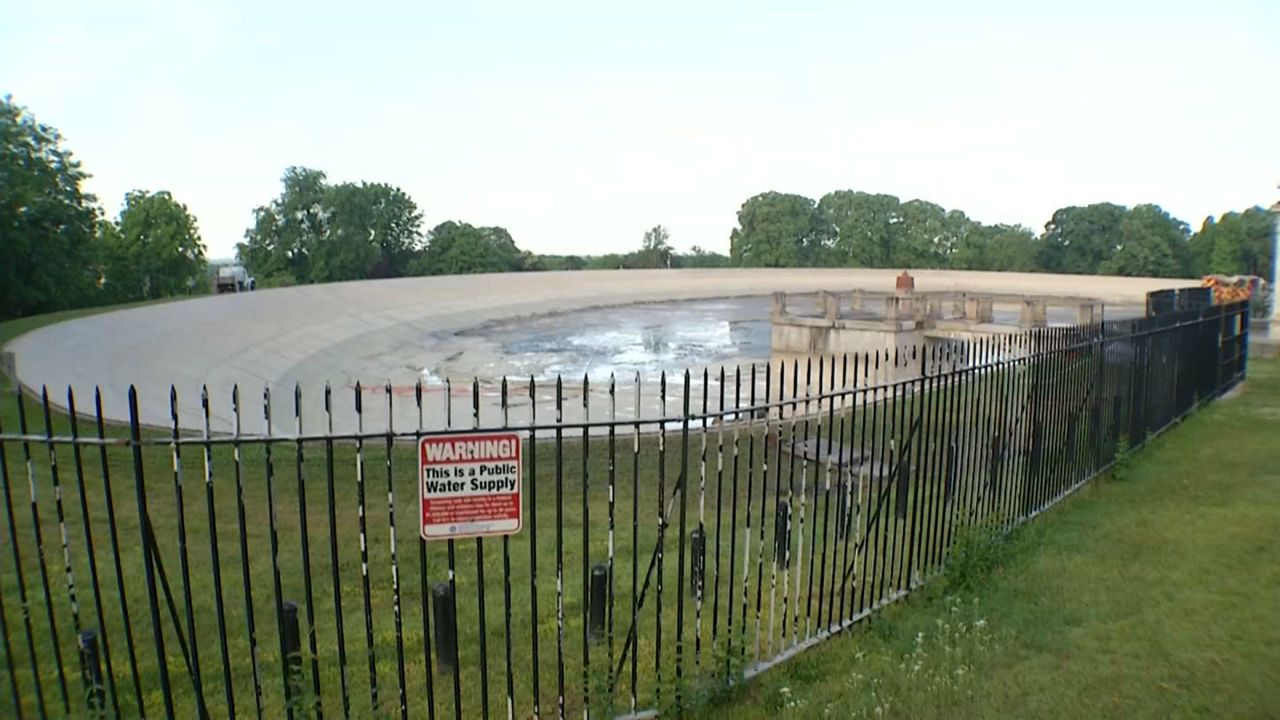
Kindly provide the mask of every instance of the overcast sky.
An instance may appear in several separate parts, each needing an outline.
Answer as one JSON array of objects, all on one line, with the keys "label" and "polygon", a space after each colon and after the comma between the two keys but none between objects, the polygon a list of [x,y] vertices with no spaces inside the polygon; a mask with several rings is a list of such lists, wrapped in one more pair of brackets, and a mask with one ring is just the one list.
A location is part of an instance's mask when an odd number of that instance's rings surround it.
[{"label": "overcast sky", "polygon": [[1039,230],[1056,207],[1099,201],[1158,203],[1197,228],[1205,216],[1280,198],[1280,1],[1004,2],[635,2],[631,3],[361,2],[16,2],[0,5],[0,90],[58,129],[92,176],[89,187],[114,217],[128,189],[169,190],[194,212],[212,257],[229,256],[251,220],[252,209],[277,196],[285,167],[298,164],[325,170],[332,181],[365,180],[398,184],[416,199],[428,228],[447,219],[507,227],[521,247],[539,252],[594,253],[632,249],[651,225],[666,224],[675,246],[725,250],[742,200],[772,189],[817,197],[844,187],[928,199],[986,222],[1022,223]]}]

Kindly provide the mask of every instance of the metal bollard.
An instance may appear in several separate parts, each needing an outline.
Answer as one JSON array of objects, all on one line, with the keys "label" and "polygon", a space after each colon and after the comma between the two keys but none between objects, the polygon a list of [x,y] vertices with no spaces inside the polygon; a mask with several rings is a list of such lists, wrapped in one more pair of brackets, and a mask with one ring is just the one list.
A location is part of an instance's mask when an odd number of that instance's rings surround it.
[{"label": "metal bollard", "polygon": [[[1117,452],[1121,435],[1121,425],[1123,409],[1121,397],[1117,393],[1112,400],[1112,455],[1114,456]],[[1129,438],[1130,447],[1140,444],[1146,438]]]},{"label": "metal bollard", "polygon": [[588,636],[591,641],[598,641],[604,637],[605,625],[607,594],[608,567],[604,564],[596,564],[591,568],[590,583],[590,598]]},{"label": "metal bollard", "polygon": [[864,476],[860,475],[849,479],[849,489],[845,499],[845,517],[842,526],[843,533],[841,539],[843,540],[851,536],[861,510],[860,504],[861,486],[864,481]]},{"label": "metal bollard", "polygon": [[901,519],[906,518],[908,511],[908,507],[911,466],[909,460],[904,458],[899,461],[897,483],[897,490],[895,508],[897,517]]},{"label": "metal bollard", "polygon": [[776,556],[779,558],[785,557],[788,548],[790,544],[790,529],[788,525],[788,521],[790,513],[789,503],[784,500],[779,500],[777,505],[774,535]]},{"label": "metal bollard", "polygon": [[992,437],[991,443],[989,469],[989,477],[988,492],[991,497],[998,497],[1000,494],[1000,482],[1002,470],[1003,458],[1003,444],[1001,436],[997,434]]},{"label": "metal bollard", "polygon": [[283,646],[286,677],[286,702],[290,706],[300,698],[302,689],[302,670],[301,641],[298,617],[298,604],[292,601],[283,601]]},{"label": "metal bollard", "polygon": [[953,442],[948,445],[946,470],[944,478],[944,503],[950,504],[954,494],[956,482],[958,455],[957,443]]},{"label": "metal bollard", "polygon": [[847,491],[846,484],[849,480],[845,479],[840,482],[835,499],[836,503],[834,523],[835,527],[835,539],[838,541],[843,539],[846,527],[846,507]]},{"label": "metal bollard", "polygon": [[448,582],[441,581],[434,584],[431,589],[433,608],[435,619],[437,661],[441,674],[448,675],[456,671],[457,661],[457,630],[453,599],[453,589]]},{"label": "metal bollard", "polygon": [[96,718],[106,716],[105,692],[101,667],[98,632],[93,629],[86,629],[79,635],[79,646],[86,699],[90,712],[90,716]]},{"label": "metal bollard", "polygon": [[850,473],[845,482],[846,486],[841,493],[844,513],[837,529],[840,541],[849,538],[854,526],[859,509],[859,503],[860,489],[865,477],[869,480],[869,476],[865,475],[863,469],[859,469],[857,474]]},{"label": "metal bollard", "polygon": [[695,599],[702,598],[704,579],[706,534],[704,529],[700,527],[694,529],[691,534],[691,590]]},{"label": "metal bollard", "polygon": [[1032,442],[1030,463],[1031,473],[1038,475],[1040,473],[1043,462],[1044,440],[1044,428],[1041,420],[1037,419],[1032,422]]}]

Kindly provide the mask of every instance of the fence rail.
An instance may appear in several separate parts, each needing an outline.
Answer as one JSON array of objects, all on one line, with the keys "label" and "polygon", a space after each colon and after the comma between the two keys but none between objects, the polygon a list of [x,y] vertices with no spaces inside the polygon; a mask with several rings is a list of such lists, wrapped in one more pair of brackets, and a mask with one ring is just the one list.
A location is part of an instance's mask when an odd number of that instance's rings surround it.
[{"label": "fence rail", "polygon": [[[327,717],[602,716],[680,709],[849,627],[943,571],[950,548],[976,526],[1004,530],[1041,513],[1106,468],[1114,459],[1243,380],[1247,368],[1248,308],[1235,304],[1121,321],[782,363],[723,368],[650,380],[585,378],[567,395],[565,381],[501,383],[499,412],[482,411],[478,381],[456,409],[454,390],[410,395],[295,391],[290,398],[236,389],[230,398],[199,397],[203,428],[180,424],[178,392],[170,390],[170,427],[145,426],[131,390],[127,427],[107,422],[99,392],[87,412],[73,396],[12,397],[0,409],[0,469],[5,513],[0,570],[0,647],[4,657],[0,712],[8,716]],[[425,542],[418,537],[416,441],[427,435],[503,428],[524,435],[524,530],[508,537]],[[366,427],[364,414],[373,401],[392,419],[395,403],[413,402],[417,427]],[[230,408],[233,432],[214,432],[210,407]],[[328,427],[306,427],[304,404],[322,403]],[[444,402],[444,426],[427,426],[424,405]],[[353,413],[356,431],[333,433],[333,417]],[[552,398],[555,417],[537,416],[544,397]],[[251,414],[265,432],[241,432]]]}]

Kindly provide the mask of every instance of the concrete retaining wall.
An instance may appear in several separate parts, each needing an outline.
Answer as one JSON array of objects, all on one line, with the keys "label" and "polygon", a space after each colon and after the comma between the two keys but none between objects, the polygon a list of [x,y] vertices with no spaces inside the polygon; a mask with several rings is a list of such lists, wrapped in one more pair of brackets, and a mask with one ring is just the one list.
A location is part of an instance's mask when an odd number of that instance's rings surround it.
[{"label": "concrete retaining wall", "polygon": [[[213,429],[231,429],[230,391],[237,382],[242,386],[245,432],[262,430],[261,389],[270,386],[276,398],[277,427],[293,430],[292,394],[295,382],[306,389],[303,411],[304,430],[321,431],[325,423],[320,394],[326,381],[341,391],[342,406],[335,409],[335,430],[351,429],[355,422],[348,387],[356,382],[411,384],[419,377],[415,359],[434,334],[472,328],[487,321],[600,306],[652,301],[855,289],[891,289],[898,270],[840,269],[736,269],[704,270],[600,271],[428,277],[306,286],[200,298],[107,313],[56,324],[23,335],[5,345],[15,356],[19,380],[32,389],[48,384],[53,398],[64,398],[66,386],[73,386],[83,406],[100,385],[108,417],[126,419],[129,384],[138,383],[144,423],[168,425],[170,383],[179,390],[181,424],[195,429],[204,423],[199,413],[200,387],[207,384],[212,400]],[[914,270],[917,290],[1083,295],[1111,303],[1140,303],[1151,289],[1199,284],[1192,280]],[[385,397],[367,401],[366,429],[384,428],[387,420]],[[400,429],[417,425],[411,396],[394,415]],[[441,419],[434,400],[426,421],[432,426]],[[487,406],[482,413],[489,422],[497,421],[496,411]],[[513,423],[528,412],[525,408],[513,412]]]}]

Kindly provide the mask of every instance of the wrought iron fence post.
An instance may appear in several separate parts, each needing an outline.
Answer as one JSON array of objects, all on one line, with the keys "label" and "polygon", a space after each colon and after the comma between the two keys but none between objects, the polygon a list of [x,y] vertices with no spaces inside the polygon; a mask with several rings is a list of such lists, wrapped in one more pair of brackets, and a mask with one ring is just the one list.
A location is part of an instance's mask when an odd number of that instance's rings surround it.
[{"label": "wrought iron fence post", "polygon": [[174,717],[174,709],[163,630],[161,622],[153,559],[153,538],[149,528],[149,519],[142,448],[142,442],[136,388],[130,387],[128,396],[130,417],[130,436],[139,527],[153,638],[162,696],[167,717]]},{"label": "wrought iron fence post", "polygon": [[591,567],[590,578],[590,590],[588,635],[589,641],[596,642],[604,638],[608,568],[607,564],[596,564]]},{"label": "wrought iron fence post", "polygon": [[99,638],[97,630],[92,629],[86,629],[79,634],[79,645],[81,665],[85,689],[85,697],[90,717],[99,718],[106,716],[106,699],[104,683],[100,659]]},{"label": "wrought iron fence post", "polygon": [[703,595],[705,560],[706,532],[701,528],[693,528],[690,537],[690,574],[690,587],[691,593],[695,600],[700,600]]},{"label": "wrought iron fence post", "polygon": [[289,599],[282,603],[282,648],[284,652],[283,662],[285,666],[286,678],[285,684],[287,713],[293,718],[295,709],[303,710],[302,694],[303,690],[302,675],[301,636],[298,618],[298,605]]},{"label": "wrought iron fence post", "polygon": [[457,668],[457,632],[453,598],[453,589],[448,582],[438,582],[432,586],[431,590],[435,623],[437,665],[442,676],[455,673]]}]

